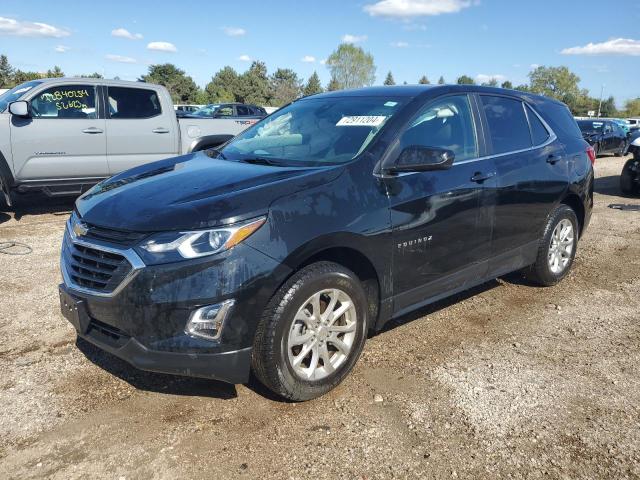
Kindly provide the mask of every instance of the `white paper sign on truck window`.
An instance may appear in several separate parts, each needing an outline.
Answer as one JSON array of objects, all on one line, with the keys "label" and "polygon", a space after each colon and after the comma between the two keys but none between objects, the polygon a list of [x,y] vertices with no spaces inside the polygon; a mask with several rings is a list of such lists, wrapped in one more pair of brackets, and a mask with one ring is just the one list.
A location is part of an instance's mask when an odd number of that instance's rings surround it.
[{"label": "white paper sign on truck window", "polygon": [[385,116],[345,116],[340,119],[336,125],[337,126],[364,126],[375,127],[379,126],[384,122],[387,117]]}]

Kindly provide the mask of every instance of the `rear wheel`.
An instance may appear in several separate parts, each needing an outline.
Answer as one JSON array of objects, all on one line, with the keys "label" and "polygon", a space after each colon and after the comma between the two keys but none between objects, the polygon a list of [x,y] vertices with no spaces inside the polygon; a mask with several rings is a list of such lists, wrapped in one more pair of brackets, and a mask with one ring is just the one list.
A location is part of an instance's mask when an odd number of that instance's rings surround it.
[{"label": "rear wheel", "polygon": [[561,281],[570,271],[575,256],[578,238],[578,223],[576,215],[572,208],[566,205],[559,205],[550,216],[540,243],[536,261],[526,272],[527,278],[543,286],[552,286]]},{"label": "rear wheel", "polygon": [[620,189],[623,194],[633,194],[637,188],[634,184],[634,176],[631,170],[631,166],[636,160],[630,160],[625,163],[620,176]]},{"label": "rear wheel", "polygon": [[622,157],[624,154],[625,156],[626,146],[626,141],[625,141],[618,150],[613,154],[617,157]]},{"label": "rear wheel", "polygon": [[296,401],[313,399],[331,390],[341,382],[354,366],[365,344],[367,328],[367,300],[362,285],[354,273],[340,265],[330,262],[318,262],[302,269],[283,285],[269,303],[257,328],[252,357],[252,368],[257,378],[272,391],[285,398]]},{"label": "rear wheel", "polygon": [[593,148],[595,153],[596,159],[600,153],[600,147],[599,143],[595,143],[593,146]]}]

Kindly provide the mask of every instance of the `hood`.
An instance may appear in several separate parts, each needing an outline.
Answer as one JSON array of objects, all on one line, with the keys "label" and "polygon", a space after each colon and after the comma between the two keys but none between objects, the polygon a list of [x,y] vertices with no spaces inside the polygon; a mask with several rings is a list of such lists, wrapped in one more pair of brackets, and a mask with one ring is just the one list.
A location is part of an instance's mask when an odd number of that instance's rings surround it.
[{"label": "hood", "polygon": [[273,201],[282,196],[330,182],[339,176],[343,169],[339,166],[306,168],[260,165],[210,158],[204,151],[151,163],[126,171],[100,183],[76,200],[76,209],[84,221],[90,224],[106,228],[142,232],[197,229],[235,222],[265,214]]}]

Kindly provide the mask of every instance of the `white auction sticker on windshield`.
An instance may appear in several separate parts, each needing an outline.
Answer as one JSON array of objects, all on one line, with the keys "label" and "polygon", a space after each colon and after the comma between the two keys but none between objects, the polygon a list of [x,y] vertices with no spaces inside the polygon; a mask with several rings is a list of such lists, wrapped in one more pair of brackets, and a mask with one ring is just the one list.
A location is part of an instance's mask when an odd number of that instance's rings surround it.
[{"label": "white auction sticker on windshield", "polygon": [[380,125],[384,122],[387,117],[385,116],[345,116],[340,119],[336,125],[337,126],[365,126],[376,127]]}]

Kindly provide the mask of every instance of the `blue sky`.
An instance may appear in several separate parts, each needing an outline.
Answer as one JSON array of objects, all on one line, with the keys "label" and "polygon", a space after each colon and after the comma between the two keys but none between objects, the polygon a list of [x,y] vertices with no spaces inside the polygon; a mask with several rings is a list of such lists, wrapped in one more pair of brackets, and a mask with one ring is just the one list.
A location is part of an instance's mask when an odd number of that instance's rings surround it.
[{"label": "blue sky", "polygon": [[528,2],[500,0],[382,0],[266,1],[262,0],[226,1],[130,1],[111,0],[103,3],[83,1],[2,0],[0,4],[0,52],[8,55],[12,64],[24,70],[45,71],[56,63],[68,74],[99,72],[106,76],[132,80],[146,72],[149,64],[171,62],[183,69],[203,87],[217,70],[228,64],[243,72],[254,58],[265,61],[270,71],[278,67],[292,68],[305,79],[316,69],[325,84],[330,74],[322,62],[343,39],[354,42],[373,54],[377,68],[377,83],[381,83],[390,69],[397,82],[415,83],[425,73],[434,83],[441,74],[451,83],[463,73],[481,80],[493,76],[518,84],[526,81],[529,70],[536,65],[566,65],[582,78],[581,86],[597,97],[603,83],[605,96],[614,95],[620,107],[625,99],[640,97],[640,0],[561,0]]}]

